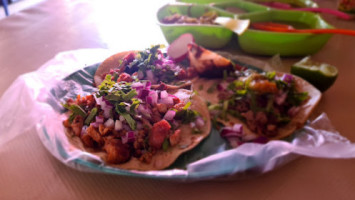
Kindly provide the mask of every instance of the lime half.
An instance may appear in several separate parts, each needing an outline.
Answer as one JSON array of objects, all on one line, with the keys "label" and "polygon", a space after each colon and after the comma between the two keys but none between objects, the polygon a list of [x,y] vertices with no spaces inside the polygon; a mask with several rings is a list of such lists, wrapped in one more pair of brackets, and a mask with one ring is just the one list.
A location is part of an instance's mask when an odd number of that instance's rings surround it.
[{"label": "lime half", "polygon": [[335,66],[324,63],[314,61],[308,56],[291,66],[291,73],[300,77],[308,81],[309,82],[321,91],[323,92],[333,85],[338,75],[338,71],[336,67]]}]

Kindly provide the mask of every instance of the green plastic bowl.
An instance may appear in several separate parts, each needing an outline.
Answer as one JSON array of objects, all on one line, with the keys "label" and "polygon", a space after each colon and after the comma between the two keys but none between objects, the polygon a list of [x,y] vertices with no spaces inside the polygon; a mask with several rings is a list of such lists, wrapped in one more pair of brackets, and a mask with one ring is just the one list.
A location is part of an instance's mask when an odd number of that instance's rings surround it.
[{"label": "green plastic bowl", "polygon": [[157,15],[158,23],[163,33],[165,38],[169,44],[171,43],[181,35],[185,33],[191,33],[194,37],[196,43],[206,48],[216,49],[221,48],[225,46],[229,43],[232,38],[234,34],[231,30],[218,25],[190,24],[165,24],[160,22],[164,17],[169,16],[175,13],[183,15],[187,15],[193,17],[200,17],[205,13],[209,11],[217,11],[218,16],[222,16],[234,18],[236,16],[231,13],[224,10],[205,5],[189,4],[168,4],[158,9]]},{"label": "green plastic bowl", "polygon": [[[248,1],[255,2],[279,2],[291,4],[298,7],[318,7],[317,3],[311,0],[250,0]],[[228,1],[232,1],[236,2],[240,0],[177,0],[180,2],[191,3],[202,4],[219,3]]]},{"label": "green plastic bowl", "polygon": [[[229,12],[228,9],[235,8],[242,10],[246,13],[254,12],[258,12],[267,11],[271,9],[269,7],[254,3],[240,0],[236,0],[232,1],[228,0],[230,1],[210,4],[214,7],[216,7],[225,10]],[[234,14],[238,15],[241,13],[235,13],[231,12]]]},{"label": "green plastic bowl", "polygon": [[[249,29],[242,34],[242,35],[238,37],[238,42],[241,49],[248,53],[260,55],[272,55],[279,54],[282,56],[301,56],[313,54],[320,50],[327,42],[332,35],[333,34],[322,34],[300,33],[286,33],[265,31]],[[333,28],[317,14],[309,12],[296,11],[272,10],[271,11],[255,13],[251,13],[243,15],[239,15],[239,19],[250,19],[251,23],[256,22],[279,22],[292,25],[301,23],[306,25],[310,28],[320,28],[322,29]]]}]

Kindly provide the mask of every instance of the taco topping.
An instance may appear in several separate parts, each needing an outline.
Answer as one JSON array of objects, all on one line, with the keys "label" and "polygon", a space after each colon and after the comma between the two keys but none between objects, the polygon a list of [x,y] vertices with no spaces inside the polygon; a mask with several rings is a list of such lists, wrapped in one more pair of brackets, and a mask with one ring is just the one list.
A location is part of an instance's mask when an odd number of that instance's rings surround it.
[{"label": "taco topping", "polygon": [[98,91],[93,94],[84,97],[78,96],[76,100],[69,99],[64,106],[69,110],[69,117],[63,123],[66,128],[70,129],[74,136],[79,137],[84,145],[97,151],[104,151],[107,155],[106,162],[113,164],[118,164],[127,162],[134,157],[145,163],[149,163],[152,157],[158,151],[165,151],[171,147],[177,145],[180,140],[180,127],[184,124],[190,125],[192,130],[197,134],[204,125],[204,120],[197,111],[190,109],[191,101],[181,101],[178,97],[168,93],[166,90],[152,90],[150,81],[140,82],[133,81],[132,76],[122,73],[118,78],[121,82],[114,82],[111,75],[107,75],[105,79],[98,88]]},{"label": "taco topping", "polygon": [[[178,64],[167,56],[167,55],[160,50],[161,45],[156,45],[152,47],[142,51],[136,52],[132,52],[128,54],[121,60],[118,68],[111,69],[109,73],[114,81],[120,82],[121,80],[126,81],[125,76],[130,75],[141,80],[149,80],[153,84],[166,83],[170,83],[177,80],[183,80],[187,78],[191,78],[194,74],[191,70],[186,70],[183,66]],[[107,75],[106,74],[102,74],[103,78]],[[121,77],[123,73],[125,77]]]},{"label": "taco topping", "polygon": [[[309,98],[308,93],[306,92],[300,92],[296,90],[295,83],[293,76],[289,74],[284,74],[280,77],[274,72],[259,73],[244,71],[246,72],[239,73],[232,79],[230,77],[221,83],[217,85],[219,102],[218,104],[212,104],[209,108],[215,112],[216,112],[218,118],[225,120],[228,120],[228,115],[238,118],[245,123],[250,130],[260,136],[273,137],[277,135],[279,128],[290,122],[293,116],[295,116],[298,111],[301,104]],[[242,129],[238,132],[242,137],[243,135]],[[231,131],[225,130],[224,133],[230,133]]]}]

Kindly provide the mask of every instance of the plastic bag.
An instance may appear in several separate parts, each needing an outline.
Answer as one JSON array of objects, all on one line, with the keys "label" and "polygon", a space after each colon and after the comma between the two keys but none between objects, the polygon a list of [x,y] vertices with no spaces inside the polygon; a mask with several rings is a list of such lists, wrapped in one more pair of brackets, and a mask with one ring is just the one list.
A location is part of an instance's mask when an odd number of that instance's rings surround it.
[{"label": "plastic bag", "polygon": [[34,72],[22,75],[12,84],[0,99],[0,148],[7,142],[14,139],[35,126],[41,140],[50,153],[63,163],[78,170],[139,177],[187,181],[205,180],[220,177],[244,178],[265,173],[283,165],[301,155],[310,157],[333,158],[355,158],[355,145],[338,133],[332,126],[326,114],[321,114],[318,118],[304,126],[304,128],[296,132],[293,137],[286,140],[272,141],[266,144],[246,143],[235,149],[229,149],[225,140],[220,137],[218,132],[213,130],[208,138],[191,151],[181,155],[171,167],[165,170],[144,172],[132,170],[123,170],[107,166],[97,157],[74,148],[67,140],[62,122],[65,117],[61,104],[67,97],[73,97],[77,94],[83,95],[93,92],[92,80],[99,62],[111,55],[110,51],[99,49],[87,49],[61,53]]}]

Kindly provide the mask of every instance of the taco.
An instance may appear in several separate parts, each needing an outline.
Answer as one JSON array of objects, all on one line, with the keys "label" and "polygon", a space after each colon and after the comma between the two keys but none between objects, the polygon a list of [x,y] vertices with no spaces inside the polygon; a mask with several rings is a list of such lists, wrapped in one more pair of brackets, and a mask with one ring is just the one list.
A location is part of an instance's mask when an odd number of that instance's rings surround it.
[{"label": "taco", "polygon": [[299,77],[290,74],[277,72],[270,72],[258,73],[254,71],[246,70],[244,71],[235,71],[223,79],[208,80],[206,79],[199,79],[194,82],[192,86],[198,93],[203,98],[208,100],[209,108],[211,115],[216,124],[221,123],[223,128],[222,129],[221,135],[227,137],[238,137],[240,143],[261,137],[271,140],[281,139],[290,135],[296,130],[303,126],[320,100],[321,96],[321,92],[308,82]]},{"label": "taco", "polygon": [[162,51],[160,46],[158,45],[146,49],[142,51],[128,51],[115,54],[103,61],[99,66],[94,77],[95,86],[100,85],[106,75],[110,74],[116,82],[135,79],[142,80],[149,80],[152,84],[152,88],[167,89],[177,89],[181,88],[190,89],[191,81],[199,77],[218,78],[222,77],[224,71],[230,71],[235,69],[233,63],[228,59],[223,57],[216,53],[206,49],[194,43],[189,43],[186,48],[186,55],[187,59],[183,59],[181,62],[177,62]]},{"label": "taco", "polygon": [[152,89],[150,81],[137,81],[139,82],[127,81],[118,82],[113,81],[111,75],[107,75],[94,94],[83,97],[78,96],[75,100],[71,99],[67,100],[65,106],[68,110],[68,117],[63,123],[67,131],[67,135],[70,142],[75,148],[88,152],[101,158],[104,163],[110,166],[122,169],[135,170],[157,170],[164,169],[170,166],[181,154],[194,148],[205,138],[210,134],[211,125],[209,113],[207,108],[201,99],[191,91],[183,89],[176,90],[172,93],[169,93],[165,90],[158,90]]},{"label": "taco", "polygon": [[102,62],[99,66],[94,77],[95,86],[100,85],[106,75],[111,74],[114,80],[119,82],[120,81],[128,79],[149,80],[152,84],[152,88],[167,89],[169,86],[169,89],[189,88],[192,78],[196,77],[196,73],[188,68],[185,64],[177,63],[168,57],[167,54],[162,52],[160,44],[141,51],[131,51],[121,52],[111,56]]}]

